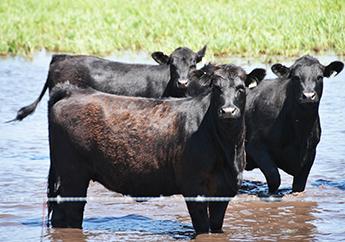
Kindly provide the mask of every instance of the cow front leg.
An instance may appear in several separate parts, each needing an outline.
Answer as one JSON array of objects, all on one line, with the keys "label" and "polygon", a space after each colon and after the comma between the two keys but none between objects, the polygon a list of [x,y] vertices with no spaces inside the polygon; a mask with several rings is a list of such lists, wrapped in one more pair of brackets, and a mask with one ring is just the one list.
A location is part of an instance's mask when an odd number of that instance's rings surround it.
[{"label": "cow front leg", "polygon": [[210,223],[210,227],[211,233],[221,233],[223,232],[222,228],[225,214],[227,206],[228,206],[228,202],[210,202],[209,205],[209,211]]},{"label": "cow front leg", "polygon": [[311,151],[308,151],[308,155],[307,156],[305,165],[302,167],[301,171],[299,171],[297,175],[294,176],[293,180],[292,191],[295,192],[301,192],[305,190],[306,183],[312,166],[314,162],[316,153],[316,151],[315,149]]},{"label": "cow front leg", "polygon": [[276,193],[281,183],[280,175],[278,169],[276,165],[272,160],[265,146],[261,145],[248,144],[246,148],[246,151],[254,161],[263,173],[266,179],[268,185],[269,191],[269,193]]},{"label": "cow front leg", "polygon": [[196,234],[208,233],[209,231],[209,219],[207,211],[207,207],[208,203],[204,202],[192,202],[188,201],[186,202],[189,213],[191,217],[192,223]]}]

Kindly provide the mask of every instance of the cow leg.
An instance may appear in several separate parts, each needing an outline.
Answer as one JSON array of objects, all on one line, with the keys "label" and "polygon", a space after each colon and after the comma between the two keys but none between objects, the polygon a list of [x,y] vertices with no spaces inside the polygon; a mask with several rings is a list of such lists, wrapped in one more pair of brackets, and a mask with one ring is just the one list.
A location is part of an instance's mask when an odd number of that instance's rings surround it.
[{"label": "cow leg", "polygon": [[314,148],[313,150],[308,152],[307,159],[305,164],[302,168],[302,169],[298,174],[294,176],[293,180],[292,191],[295,192],[301,192],[305,190],[305,188],[308,176],[315,159],[316,151]]},{"label": "cow leg", "polygon": [[[60,136],[62,132],[55,132],[53,137],[50,137],[51,165],[49,175],[48,196],[57,197],[55,196],[66,197],[86,197],[88,187],[90,179],[86,165],[77,151],[73,149],[73,145],[67,139]],[[60,227],[81,228],[82,226],[83,214],[85,202],[61,202],[49,201],[49,209],[52,212],[51,223],[53,227]]]},{"label": "cow leg", "polygon": [[[83,215],[85,204],[87,202],[65,202],[55,203],[52,208],[52,227],[57,227],[82,228]],[[61,182],[59,190],[60,190],[58,195],[62,197],[86,197],[89,180],[77,178],[73,178],[61,177]]]},{"label": "cow leg", "polygon": [[226,211],[227,205],[228,207],[228,202],[210,202],[209,205],[210,226],[211,233],[222,233],[223,231],[222,229],[224,217]]},{"label": "cow leg", "polygon": [[276,193],[281,183],[280,175],[278,169],[276,165],[272,160],[266,148],[262,145],[258,145],[248,144],[246,148],[246,151],[255,162],[263,173],[266,179],[270,193]]},{"label": "cow leg", "polygon": [[191,217],[192,223],[196,234],[208,233],[209,231],[209,220],[207,210],[207,203],[205,202],[186,202],[189,213]]}]

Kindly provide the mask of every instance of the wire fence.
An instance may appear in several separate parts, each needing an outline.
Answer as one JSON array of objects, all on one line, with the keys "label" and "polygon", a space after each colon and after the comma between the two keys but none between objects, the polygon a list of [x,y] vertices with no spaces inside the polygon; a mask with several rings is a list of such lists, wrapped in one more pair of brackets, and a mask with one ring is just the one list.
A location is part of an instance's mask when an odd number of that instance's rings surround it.
[{"label": "wire fence", "polygon": [[269,202],[292,201],[302,201],[307,199],[299,196],[288,195],[290,196],[266,196],[262,197],[256,196],[246,196],[224,197],[208,197],[204,196],[188,197],[179,196],[173,195],[175,196],[169,196],[147,197],[123,196],[109,197],[105,196],[75,197],[61,197],[61,196],[45,198],[25,197],[12,197],[0,196],[0,203],[31,203],[54,202],[58,203],[73,202],[103,203],[122,203],[145,202],[151,201],[154,202],[245,202],[264,201]]}]

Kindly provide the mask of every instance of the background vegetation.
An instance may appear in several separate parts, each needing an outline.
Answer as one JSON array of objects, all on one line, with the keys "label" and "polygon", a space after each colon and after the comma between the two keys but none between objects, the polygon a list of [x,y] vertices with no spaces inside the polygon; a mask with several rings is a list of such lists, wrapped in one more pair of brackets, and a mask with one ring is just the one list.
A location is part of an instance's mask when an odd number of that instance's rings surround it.
[{"label": "background vegetation", "polygon": [[0,54],[18,54],[29,55],[38,50],[44,48],[49,51],[58,52],[86,53],[104,55],[124,50],[142,50],[149,52],[160,50],[169,52],[179,46],[187,46],[195,50],[200,49],[204,44],[208,44],[208,55],[225,55],[248,56],[277,55],[290,56],[316,52],[332,51],[340,55],[345,55],[345,0],[298,0],[294,1],[286,0],[232,0],[227,1],[177,0],[170,1],[148,0],[93,0],[88,1],[78,0],[62,0],[58,1],[42,0],[0,0]]}]

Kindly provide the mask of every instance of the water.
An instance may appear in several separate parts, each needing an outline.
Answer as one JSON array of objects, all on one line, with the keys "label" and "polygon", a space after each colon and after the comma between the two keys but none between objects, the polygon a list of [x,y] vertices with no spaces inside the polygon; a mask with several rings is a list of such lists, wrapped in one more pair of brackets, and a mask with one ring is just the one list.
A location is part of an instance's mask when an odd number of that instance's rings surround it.
[{"label": "water", "polygon": [[[83,229],[49,229],[41,224],[45,224],[46,210],[43,203],[46,195],[46,186],[49,163],[49,157],[47,123],[46,95],[34,114],[22,122],[4,125],[4,121],[14,118],[17,109],[30,103],[39,95],[46,78],[51,55],[41,51],[31,61],[16,57],[0,59],[0,241],[97,241],[122,240],[137,241],[192,241],[193,231],[187,209],[180,196],[162,201],[152,200],[145,202],[90,202],[86,205]],[[245,172],[244,178],[253,182],[246,182],[244,191],[231,202],[228,208],[224,222],[224,234],[198,236],[195,241],[225,241],[280,240],[303,241],[340,241],[345,239],[345,128],[344,124],[345,112],[344,106],[345,100],[344,88],[345,70],[336,77],[324,80],[324,94],[321,102],[320,113],[323,132],[321,141],[318,147],[317,156],[304,193],[289,195],[292,179],[282,172],[282,193],[287,195],[273,200],[256,196],[267,189],[263,175],[259,171]],[[87,195],[107,198],[118,195],[108,191],[99,184],[92,183]],[[133,62],[153,63],[146,54],[133,55],[125,54],[110,59]],[[222,60],[243,65],[249,71],[255,67],[267,67],[263,65],[249,64],[239,59],[233,60]],[[326,64],[338,58],[334,56],[320,57],[322,63]],[[273,76],[269,70],[268,77]]]}]

